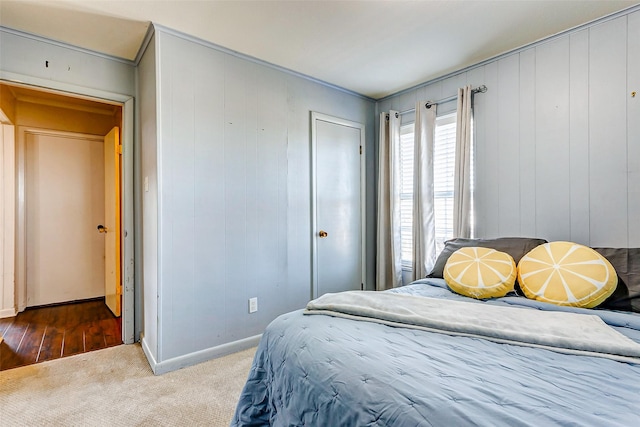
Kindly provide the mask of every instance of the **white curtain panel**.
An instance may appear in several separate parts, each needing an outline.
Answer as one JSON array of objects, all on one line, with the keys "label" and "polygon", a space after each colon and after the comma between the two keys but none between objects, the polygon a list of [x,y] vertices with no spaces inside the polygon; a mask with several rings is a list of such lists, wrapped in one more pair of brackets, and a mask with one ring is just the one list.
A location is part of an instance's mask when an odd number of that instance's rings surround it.
[{"label": "white curtain panel", "polygon": [[471,237],[471,226],[470,222],[471,208],[471,177],[470,160],[471,147],[472,91],[471,86],[466,86],[458,89],[456,142],[455,165],[454,184],[453,227],[453,237],[460,237],[467,238]]},{"label": "white curtain panel", "polygon": [[376,290],[382,290],[388,289],[402,285],[401,248],[400,209],[400,173],[399,169],[400,149],[400,116],[398,112],[393,110],[388,113],[380,114],[379,145],[378,211],[377,234],[377,257]]},{"label": "white curtain panel", "polygon": [[434,184],[433,151],[435,135],[436,105],[432,104],[428,109],[425,102],[419,102],[416,106],[414,154],[413,218],[413,257],[412,280],[423,278],[431,271],[435,263],[436,257],[435,224],[434,213]]}]

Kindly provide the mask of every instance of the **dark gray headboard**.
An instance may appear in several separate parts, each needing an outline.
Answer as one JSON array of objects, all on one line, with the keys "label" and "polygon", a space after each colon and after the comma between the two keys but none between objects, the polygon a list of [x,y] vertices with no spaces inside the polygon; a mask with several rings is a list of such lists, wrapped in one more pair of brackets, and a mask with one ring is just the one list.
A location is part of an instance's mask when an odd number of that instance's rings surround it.
[{"label": "dark gray headboard", "polygon": [[618,284],[614,293],[598,307],[619,310],[640,312],[640,248],[592,248],[608,259],[615,269],[618,275]]}]

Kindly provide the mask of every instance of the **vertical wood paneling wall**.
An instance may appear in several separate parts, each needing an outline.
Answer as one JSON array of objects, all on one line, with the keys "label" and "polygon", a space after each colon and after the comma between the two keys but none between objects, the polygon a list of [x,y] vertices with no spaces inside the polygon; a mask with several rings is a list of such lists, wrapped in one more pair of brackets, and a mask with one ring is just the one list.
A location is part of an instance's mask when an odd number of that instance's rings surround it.
[{"label": "vertical wood paneling wall", "polygon": [[640,129],[640,14],[636,12],[627,17],[628,21],[627,29],[628,33],[627,56],[627,91],[636,91],[635,98],[626,97],[627,103],[627,138],[629,142],[627,146],[627,151],[628,195],[628,210],[629,214],[627,218],[629,237],[629,245],[636,247],[640,245]]},{"label": "vertical wood paneling wall", "polygon": [[[457,87],[466,84],[488,86],[488,92],[475,96],[474,118],[476,149],[476,236],[488,238],[502,236],[532,236],[555,240],[569,240],[592,246],[640,247],[640,33],[640,12],[636,11],[558,36],[444,79],[379,101],[377,111],[413,109],[416,100],[435,100],[454,95]],[[639,92],[634,99],[631,95],[632,91]]]},{"label": "vertical wood paneling wall", "polygon": [[135,95],[134,65],[130,62],[117,60],[106,56],[99,55],[57,42],[50,42],[42,38],[0,27],[0,72],[4,78],[11,79],[15,76],[29,76],[35,81],[39,80],[40,86],[64,90],[80,87],[86,88],[94,95],[98,97],[101,91],[126,95]]},{"label": "vertical wood paneling wall", "polygon": [[142,343],[149,357],[154,360],[158,360],[158,324],[159,320],[158,305],[158,212],[157,129],[156,52],[156,41],[154,36],[149,43],[137,67],[137,111],[139,127],[138,148],[136,159],[138,186],[140,193],[136,198],[138,215],[141,219],[141,242],[137,242],[141,256],[137,258],[142,267],[138,269],[143,274],[136,280],[143,285],[138,290],[143,308],[142,313],[136,313],[137,317],[142,319]]},{"label": "vertical wood paneling wall", "polygon": [[[140,78],[142,87],[148,88],[151,80],[147,74],[155,61],[156,91],[151,101],[142,100],[144,110],[152,100],[157,110],[157,136],[149,127],[145,143],[145,128],[155,119],[143,116],[143,176],[155,173],[153,160],[145,164],[145,159],[154,153],[150,148],[156,147],[157,184],[150,177],[151,191],[157,191],[157,208],[150,199],[144,207],[145,232],[154,233],[154,214],[157,218],[157,277],[151,277],[155,260],[151,246],[153,238],[145,235],[145,339],[158,364],[157,373],[196,362],[203,353],[209,357],[219,348],[262,333],[269,322],[280,314],[304,307],[311,295],[310,162],[310,112],[316,111],[365,124],[367,141],[364,152],[374,152],[374,102],[224,51],[170,30],[156,27],[153,53],[146,53],[140,66],[147,71]],[[373,190],[372,185],[367,199],[369,241],[374,241]],[[249,297],[258,297],[259,312],[248,314]],[[367,277],[372,287],[374,251],[370,250]],[[367,160],[367,180],[372,182],[374,158],[373,154]],[[153,298],[157,298],[157,322],[148,317],[155,315]]]}]

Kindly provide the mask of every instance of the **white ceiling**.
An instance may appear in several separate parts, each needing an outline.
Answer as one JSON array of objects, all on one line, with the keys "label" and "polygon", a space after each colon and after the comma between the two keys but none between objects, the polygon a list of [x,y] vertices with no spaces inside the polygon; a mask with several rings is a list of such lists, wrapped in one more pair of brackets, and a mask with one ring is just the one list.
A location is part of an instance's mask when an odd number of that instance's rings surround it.
[{"label": "white ceiling", "polygon": [[129,60],[134,60],[151,21],[248,55],[376,99],[402,90],[631,6],[640,2],[619,0],[519,1],[449,0],[397,1],[320,1],[308,0],[288,1],[138,0],[0,0],[0,25],[28,32]]}]

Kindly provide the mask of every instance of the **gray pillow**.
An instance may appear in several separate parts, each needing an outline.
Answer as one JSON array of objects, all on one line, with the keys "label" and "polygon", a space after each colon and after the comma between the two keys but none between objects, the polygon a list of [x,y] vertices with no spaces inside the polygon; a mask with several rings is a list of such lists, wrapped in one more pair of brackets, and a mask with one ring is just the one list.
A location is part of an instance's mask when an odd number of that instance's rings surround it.
[{"label": "gray pillow", "polygon": [[482,247],[494,249],[498,251],[508,253],[514,260],[517,265],[521,258],[527,253],[536,247],[547,242],[545,239],[517,237],[504,237],[493,239],[479,239],[457,238],[446,241],[444,249],[439,255],[433,269],[427,276],[429,278],[443,278],[443,272],[447,261],[452,254],[459,249],[465,247]]},{"label": "gray pillow", "polygon": [[614,293],[601,304],[597,308],[601,308],[626,311],[640,312],[640,248],[593,248],[610,262],[616,271],[618,278],[618,284]]}]

